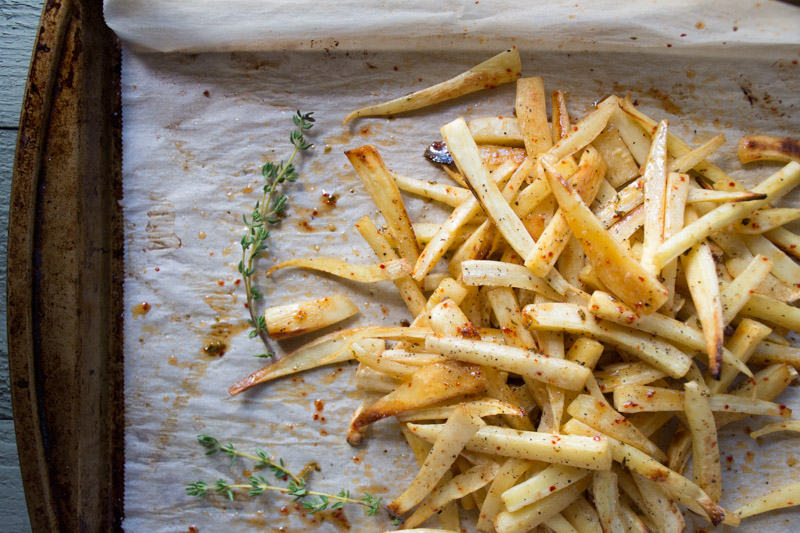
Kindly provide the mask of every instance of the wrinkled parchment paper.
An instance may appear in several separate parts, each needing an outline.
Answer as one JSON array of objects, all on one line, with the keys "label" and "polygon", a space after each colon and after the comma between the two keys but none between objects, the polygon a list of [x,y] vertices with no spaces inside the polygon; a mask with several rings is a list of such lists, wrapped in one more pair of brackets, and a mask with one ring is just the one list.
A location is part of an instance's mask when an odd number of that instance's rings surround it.
[{"label": "wrinkled parchment paper", "polygon": [[[671,118],[670,127],[695,146],[721,131],[730,139],[714,161],[743,181],[762,180],[777,168],[772,164],[742,169],[735,157],[735,140],[742,134],[798,135],[797,95],[800,16],[795,8],[770,2],[624,2],[564,3],[544,11],[518,2],[438,2],[434,13],[421,2],[403,3],[403,7],[355,7],[355,3],[202,2],[106,1],[106,20],[123,39],[123,160],[126,239],[125,305],[126,417],[125,531],[268,531],[341,530],[342,519],[329,515],[305,518],[284,495],[270,494],[251,499],[242,494],[232,502],[214,494],[201,501],[185,495],[185,482],[246,479],[253,471],[251,461],[204,456],[195,436],[208,433],[251,453],[258,446],[297,471],[312,460],[322,468],[310,478],[315,490],[369,492],[390,501],[405,489],[417,467],[393,420],[375,423],[364,446],[354,449],[344,442],[346,423],[362,396],[354,391],[354,364],[326,367],[229,397],[227,387],[264,364],[260,342],[248,338],[238,266],[243,213],[250,212],[260,190],[260,165],[288,156],[292,114],[296,109],[315,112],[314,148],[297,160],[302,179],[290,188],[290,216],[274,230],[268,252],[259,262],[259,283],[270,305],[336,293],[348,294],[362,312],[340,326],[395,325],[410,317],[391,283],[366,286],[287,268],[268,279],[262,271],[287,258],[326,255],[369,265],[376,257],[352,227],[364,213],[383,223],[342,152],[365,143],[376,144],[390,168],[410,176],[446,181],[441,171],[421,158],[426,145],[439,138],[439,126],[456,118],[513,113],[514,86],[507,86],[394,118],[360,119],[342,129],[341,120],[350,110],[421,88],[452,76],[514,44],[522,51],[523,75],[543,75],[547,89],[566,89],[571,114],[581,116],[605,94],[632,92],[645,112],[658,119]],[[751,420],[721,430],[725,488],[722,504],[734,507],[800,477],[794,465],[799,450],[790,435],[769,436],[757,444],[744,432],[770,420]],[[800,513],[789,511],[746,520],[743,531],[791,531]],[[385,514],[373,519],[354,506],[344,512],[354,531],[381,531],[392,526]],[[414,221],[440,222],[446,211],[415,198],[408,205]],[[224,355],[207,355],[203,347],[224,344]],[[795,387],[784,396],[789,405],[800,409]],[[324,192],[340,197],[334,209],[324,206]],[[284,354],[307,339],[280,343]]]}]

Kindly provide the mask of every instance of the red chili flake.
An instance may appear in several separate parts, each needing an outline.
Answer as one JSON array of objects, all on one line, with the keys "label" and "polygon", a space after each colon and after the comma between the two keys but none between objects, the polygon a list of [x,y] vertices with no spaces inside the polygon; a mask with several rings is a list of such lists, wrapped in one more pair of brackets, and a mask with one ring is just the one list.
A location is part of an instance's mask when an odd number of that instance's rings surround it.
[{"label": "red chili flake", "polygon": [[378,266],[382,269],[385,269],[386,268],[385,264],[382,263]]},{"label": "red chili flake", "polygon": [[556,487],[554,486],[550,486],[550,492],[552,492],[556,490]]},{"label": "red chili flake", "polygon": [[224,285],[224,281],[222,280],[218,280],[218,284],[219,286],[223,286]]},{"label": "red chili flake", "polygon": [[592,438],[597,442],[600,442],[601,439],[600,436],[596,435]]},{"label": "red chili flake", "polygon": [[154,269],[157,273],[158,271],[159,273],[160,269],[159,267],[155,267]]},{"label": "red chili flake", "polygon": [[234,281],[234,285],[236,286],[239,286],[241,282],[241,279],[238,279]]}]

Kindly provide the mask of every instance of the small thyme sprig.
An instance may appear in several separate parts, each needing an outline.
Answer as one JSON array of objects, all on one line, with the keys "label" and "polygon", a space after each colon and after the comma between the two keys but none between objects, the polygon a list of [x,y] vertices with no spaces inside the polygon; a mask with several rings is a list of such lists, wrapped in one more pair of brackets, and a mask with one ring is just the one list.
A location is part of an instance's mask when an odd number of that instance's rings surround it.
[{"label": "small thyme sprig", "polygon": [[363,506],[367,515],[374,516],[379,513],[383,499],[365,492],[360,498],[351,497],[350,491],[343,489],[336,494],[331,494],[309,490],[307,480],[311,472],[319,469],[315,463],[311,463],[304,468],[300,475],[293,474],[285,465],[282,459],[272,460],[263,450],[257,449],[255,455],[239,451],[230,443],[223,443],[214,437],[207,435],[198,435],[198,442],[206,448],[206,456],[221,453],[231,456],[231,465],[239,457],[255,460],[257,468],[269,468],[278,479],[288,479],[288,484],[284,487],[273,485],[264,476],[254,475],[249,478],[249,483],[231,483],[219,478],[211,487],[207,482],[201,481],[186,484],[187,495],[204,498],[211,489],[233,501],[235,490],[247,490],[250,498],[268,491],[283,493],[293,497],[295,502],[299,502],[305,510],[312,514],[327,510],[341,509],[346,504],[353,504]]},{"label": "small thyme sprig", "polygon": [[254,329],[248,334],[252,338],[259,336],[268,350],[266,353],[256,355],[260,357],[269,357],[273,355],[271,349],[264,316],[257,313],[254,303],[264,297],[259,289],[253,285],[254,263],[258,256],[267,248],[266,243],[270,236],[267,226],[277,224],[286,209],[288,198],[281,190],[285,182],[294,182],[299,178],[293,163],[295,158],[299,152],[307,150],[313,145],[304,136],[312,127],[315,120],[312,113],[301,114],[298,110],[293,117],[295,128],[288,137],[294,148],[288,160],[277,163],[268,162],[262,167],[261,171],[265,181],[261,198],[256,204],[248,219],[247,215],[243,215],[243,220],[248,229],[241,240],[242,256],[237,268],[243,278],[251,324]]}]

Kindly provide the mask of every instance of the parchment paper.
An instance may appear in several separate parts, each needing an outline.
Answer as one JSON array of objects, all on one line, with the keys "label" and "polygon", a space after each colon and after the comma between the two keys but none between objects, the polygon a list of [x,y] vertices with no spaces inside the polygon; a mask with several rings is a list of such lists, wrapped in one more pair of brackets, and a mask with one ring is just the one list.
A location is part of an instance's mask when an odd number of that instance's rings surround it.
[{"label": "parchment paper", "polygon": [[[206,3],[108,1],[106,19],[126,41],[123,58],[123,160],[126,237],[125,307],[126,405],[125,530],[132,531],[308,530],[335,531],[343,527],[334,516],[306,518],[282,495],[238,496],[233,503],[215,495],[199,501],[184,494],[187,481],[246,480],[253,464],[204,456],[195,435],[209,433],[250,452],[258,446],[298,471],[311,460],[322,467],[311,479],[315,490],[369,492],[390,501],[405,489],[416,467],[393,420],[376,423],[363,447],[353,449],[344,442],[345,427],[361,396],[353,391],[354,366],[346,363],[282,380],[231,398],[226,388],[265,363],[250,356],[264,351],[259,342],[248,338],[244,297],[236,267],[240,257],[241,215],[251,210],[260,189],[260,165],[288,156],[292,112],[315,111],[314,148],[298,161],[302,179],[290,188],[290,216],[275,230],[258,272],[291,257],[327,255],[369,265],[376,258],[351,225],[365,213],[382,222],[341,152],[365,143],[376,144],[391,169],[423,179],[448,179],[421,157],[442,124],[462,114],[465,118],[513,113],[513,85],[390,119],[361,119],[342,129],[341,120],[350,110],[441,81],[514,44],[522,50],[524,75],[543,75],[547,89],[564,88],[572,115],[581,117],[604,94],[631,92],[650,116],[671,118],[670,127],[695,145],[722,131],[730,140],[714,160],[738,179],[761,180],[776,170],[774,164],[742,168],[735,158],[735,141],[742,133],[797,135],[798,11],[782,4],[705,2],[688,9],[687,3],[561,4],[547,12],[508,1],[498,13],[494,3],[439,3],[434,15],[420,3],[357,9],[305,3],[240,2]],[[768,421],[750,421],[721,430],[725,488],[723,504],[733,507],[800,477],[791,436],[769,436],[758,446],[743,430]],[[271,305],[335,293],[346,293],[362,311],[342,327],[370,324],[394,325],[410,317],[389,283],[366,286],[288,269],[258,281]],[[743,531],[790,531],[797,510],[747,520]],[[345,511],[354,532],[390,529],[387,517],[365,517],[358,507]],[[446,211],[415,198],[408,203],[414,221],[440,221]],[[143,47],[161,50],[218,50],[214,53],[145,54]],[[209,356],[202,348],[217,341],[226,347],[222,356]],[[340,195],[335,209],[323,208],[323,192]],[[800,407],[794,387],[786,395],[790,407]],[[304,339],[280,344],[285,353]],[[263,51],[229,51],[252,46]]]}]

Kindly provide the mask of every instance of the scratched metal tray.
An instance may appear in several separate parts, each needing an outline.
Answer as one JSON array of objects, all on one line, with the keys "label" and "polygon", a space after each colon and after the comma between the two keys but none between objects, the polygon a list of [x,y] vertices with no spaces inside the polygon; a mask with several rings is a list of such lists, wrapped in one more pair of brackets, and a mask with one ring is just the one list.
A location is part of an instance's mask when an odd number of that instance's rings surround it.
[{"label": "scratched metal tray", "polygon": [[123,508],[123,380],[121,299],[123,258],[121,216],[121,111],[119,93],[120,45],[103,21],[101,0],[45,0],[23,104],[12,186],[8,246],[8,313],[10,374],[20,465],[33,531],[120,531]]}]

